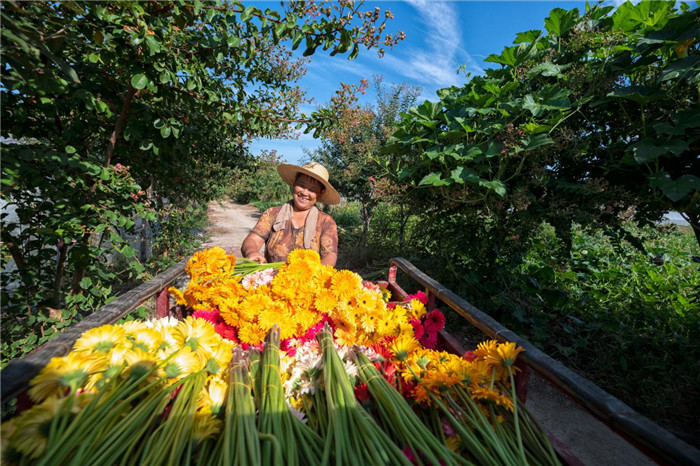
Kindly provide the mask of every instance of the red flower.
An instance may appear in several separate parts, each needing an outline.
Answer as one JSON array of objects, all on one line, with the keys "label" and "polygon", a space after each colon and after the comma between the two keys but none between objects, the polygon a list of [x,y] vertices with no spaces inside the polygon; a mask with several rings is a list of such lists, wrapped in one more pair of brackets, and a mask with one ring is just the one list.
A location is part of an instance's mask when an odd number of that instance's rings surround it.
[{"label": "red flower", "polygon": [[361,403],[371,400],[371,395],[366,384],[364,383],[360,383],[354,387],[354,391],[356,399]]},{"label": "red flower", "polygon": [[436,347],[437,341],[437,333],[425,333],[420,340],[420,342],[424,347],[429,349],[433,349]]},{"label": "red flower", "polygon": [[419,291],[414,294],[410,295],[407,296],[406,301],[410,301],[412,299],[417,299],[425,305],[427,305],[428,299],[427,300],[427,296],[423,291]]},{"label": "red flower", "polygon": [[410,321],[410,323],[414,329],[414,336],[416,340],[420,340],[424,333],[424,327],[421,323],[419,319],[414,319]]},{"label": "red flower", "polygon": [[406,445],[401,451],[406,456],[409,461],[414,464],[418,464],[415,456],[410,446]]},{"label": "red flower", "polygon": [[445,317],[439,310],[435,309],[429,313],[425,316],[424,321],[425,331],[429,333],[436,333],[443,329],[445,324]]},{"label": "red flower", "polygon": [[235,328],[223,322],[220,323],[215,323],[214,326],[215,331],[224,338],[232,341],[238,343],[239,341],[237,337],[237,332]]},{"label": "red flower", "polygon": [[476,355],[473,351],[469,350],[464,353],[463,358],[464,359],[470,362],[476,359]]}]

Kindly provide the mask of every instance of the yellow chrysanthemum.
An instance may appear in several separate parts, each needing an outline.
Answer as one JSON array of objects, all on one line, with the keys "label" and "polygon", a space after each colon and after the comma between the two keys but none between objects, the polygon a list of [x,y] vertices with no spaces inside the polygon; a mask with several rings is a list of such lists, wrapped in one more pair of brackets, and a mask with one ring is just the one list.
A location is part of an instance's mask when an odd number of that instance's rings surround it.
[{"label": "yellow chrysanthemum", "polygon": [[212,324],[203,319],[190,316],[178,324],[178,326],[171,333],[178,347],[188,346],[195,352],[206,362],[215,348],[219,345],[221,338],[216,332]]},{"label": "yellow chrysanthemum", "polygon": [[337,303],[337,299],[331,291],[326,289],[322,289],[316,293],[316,296],[314,302],[314,306],[319,312],[324,313],[329,313],[333,311]]},{"label": "yellow chrysanthemum", "polygon": [[80,387],[91,373],[98,372],[105,369],[105,358],[91,353],[70,352],[66,357],[52,358],[49,362],[30,383],[31,387],[28,392],[33,401],[39,402],[53,395],[58,396],[65,395],[68,389],[73,391]]},{"label": "yellow chrysanthemum", "polygon": [[413,337],[412,333],[404,333],[392,341],[389,345],[389,349],[396,358],[402,361],[406,359],[409,354],[420,347],[420,343]]},{"label": "yellow chrysanthemum", "polygon": [[139,348],[148,352],[155,352],[164,347],[164,341],[162,333],[152,328],[148,328],[146,327],[130,333],[128,339],[131,340],[133,348]]},{"label": "yellow chrysanthemum", "polygon": [[475,358],[486,358],[490,354],[494,353],[499,343],[495,340],[488,340],[479,343],[474,351]]},{"label": "yellow chrysanthemum", "polygon": [[309,263],[310,265],[314,265],[320,268],[320,256],[318,252],[314,250],[310,249],[295,249],[290,252],[287,258],[287,263],[290,265],[295,265],[301,262]]},{"label": "yellow chrysanthemum", "polygon": [[236,344],[232,341],[222,338],[219,344],[213,351],[207,364],[209,372],[212,374],[221,374],[227,368],[232,357],[232,351]]},{"label": "yellow chrysanthemum", "polygon": [[214,415],[205,411],[195,413],[192,435],[196,442],[201,442],[205,439],[218,436],[221,433],[223,424],[221,420],[217,419]]},{"label": "yellow chrysanthemum", "polygon": [[212,376],[208,378],[206,388],[201,393],[201,395],[198,401],[198,409],[212,414],[215,416],[221,412],[227,397],[228,384],[219,376]]},{"label": "yellow chrysanthemum", "polygon": [[126,333],[122,327],[113,325],[105,325],[88,330],[82,334],[75,343],[73,347],[74,351],[97,352],[107,352],[125,338]]},{"label": "yellow chrysanthemum", "polygon": [[426,311],[425,305],[421,301],[417,299],[412,299],[410,302],[411,314],[414,319],[420,319],[425,315]]},{"label": "yellow chrysanthemum", "polygon": [[451,450],[456,453],[459,453],[461,449],[461,444],[462,444],[461,440],[459,436],[455,436],[451,437],[446,438],[446,446]]},{"label": "yellow chrysanthemum", "polygon": [[240,326],[238,334],[239,340],[243,343],[254,345],[261,343],[265,337],[266,333],[257,323],[244,323]]},{"label": "yellow chrysanthemum", "polygon": [[36,459],[40,457],[45,451],[50,430],[50,426],[55,416],[57,416],[64,400],[54,397],[49,397],[43,403],[33,406],[24,412],[17,418],[14,431],[9,440],[12,445],[19,451],[31,458]]},{"label": "yellow chrysanthemum", "polygon": [[252,293],[243,299],[239,307],[239,310],[241,317],[249,322],[254,322],[261,313],[267,309],[271,308],[274,309],[273,300],[267,295],[256,293]]},{"label": "yellow chrysanthemum", "polygon": [[471,391],[471,395],[473,399],[481,401],[488,401],[504,407],[509,410],[513,410],[513,399],[497,390],[484,387],[474,387]]},{"label": "yellow chrysanthemum", "polygon": [[335,336],[335,340],[338,345],[351,346],[358,343],[356,333],[352,329],[348,330],[344,330],[340,328],[336,328],[334,335]]},{"label": "yellow chrysanthemum", "polygon": [[197,353],[192,351],[190,347],[186,346],[177,351],[177,352],[166,364],[164,368],[166,377],[172,379],[176,378],[178,379],[188,375],[202,370],[204,366],[204,362],[198,357]]},{"label": "yellow chrysanthemum", "polygon": [[520,352],[524,351],[522,347],[517,347],[516,343],[512,342],[507,342],[498,345],[495,349],[489,352],[485,359],[487,363],[506,368],[512,367],[515,362],[517,357]]},{"label": "yellow chrysanthemum", "polygon": [[188,301],[182,291],[181,292],[178,288],[170,286],[168,289],[169,294],[173,296],[175,299],[177,304],[180,305],[189,305]]},{"label": "yellow chrysanthemum", "polygon": [[348,270],[340,270],[333,276],[331,290],[339,300],[348,300],[352,298],[361,286],[362,278],[357,274]]}]

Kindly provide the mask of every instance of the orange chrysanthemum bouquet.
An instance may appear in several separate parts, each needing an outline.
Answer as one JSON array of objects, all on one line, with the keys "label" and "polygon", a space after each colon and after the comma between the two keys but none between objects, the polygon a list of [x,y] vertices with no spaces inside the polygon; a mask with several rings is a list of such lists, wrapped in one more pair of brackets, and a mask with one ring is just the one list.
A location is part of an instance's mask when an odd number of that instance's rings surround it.
[{"label": "orange chrysanthemum bouquet", "polygon": [[263,265],[238,260],[218,247],[196,253],[186,265],[190,281],[184,293],[171,287],[171,294],[192,314],[183,321],[167,319],[103,326],[84,333],[67,356],[53,359],[32,382],[29,394],[37,405],[2,425],[3,459],[5,464],[103,464],[167,464],[184,462],[202,464],[526,464],[558,464],[557,456],[514,394],[514,364],[520,350],[512,343],[485,342],[463,356],[436,350],[437,334],[446,322],[439,310],[427,310],[425,295],[418,293],[402,303],[389,303],[387,291],[352,272],[321,265],[317,252],[295,249],[284,264]]}]

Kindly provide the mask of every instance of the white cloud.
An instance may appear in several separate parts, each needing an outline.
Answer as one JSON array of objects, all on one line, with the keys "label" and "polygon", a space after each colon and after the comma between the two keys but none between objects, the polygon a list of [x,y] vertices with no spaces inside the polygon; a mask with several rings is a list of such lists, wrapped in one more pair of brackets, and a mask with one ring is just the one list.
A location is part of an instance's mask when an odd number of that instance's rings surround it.
[{"label": "white cloud", "polygon": [[407,2],[416,9],[419,17],[424,24],[424,28],[417,27],[416,30],[424,34],[423,39],[427,46],[427,51],[415,52],[407,59],[400,59],[395,55],[388,55],[384,57],[395,71],[422,84],[426,88],[451,86],[463,83],[464,79],[457,72],[461,64],[465,64],[468,71],[474,74],[482,74],[483,70],[467,51],[462,48],[462,34],[458,11],[453,3],[421,0],[411,0]]}]

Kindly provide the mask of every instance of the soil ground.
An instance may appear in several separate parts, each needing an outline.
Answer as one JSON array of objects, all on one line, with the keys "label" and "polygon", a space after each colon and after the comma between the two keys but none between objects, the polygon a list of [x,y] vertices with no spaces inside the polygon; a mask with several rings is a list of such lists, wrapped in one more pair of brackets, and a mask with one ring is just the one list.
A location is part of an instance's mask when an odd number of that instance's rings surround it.
[{"label": "soil ground", "polygon": [[[540,377],[533,375],[529,382],[526,406],[539,422],[545,431],[554,436],[560,445],[565,446],[574,458],[573,465],[578,460],[581,464],[593,466],[624,466],[631,465],[640,466],[656,464],[561,392]],[[241,257],[240,246],[260,215],[258,209],[253,206],[226,201],[213,201],[208,207],[210,226],[206,232],[209,239],[203,246],[204,248],[218,246],[229,252]]]}]

